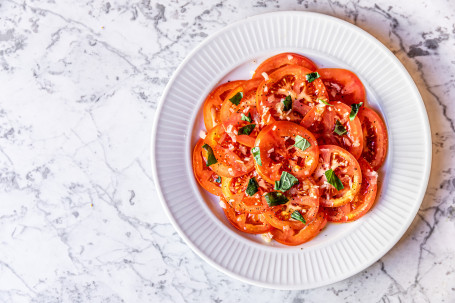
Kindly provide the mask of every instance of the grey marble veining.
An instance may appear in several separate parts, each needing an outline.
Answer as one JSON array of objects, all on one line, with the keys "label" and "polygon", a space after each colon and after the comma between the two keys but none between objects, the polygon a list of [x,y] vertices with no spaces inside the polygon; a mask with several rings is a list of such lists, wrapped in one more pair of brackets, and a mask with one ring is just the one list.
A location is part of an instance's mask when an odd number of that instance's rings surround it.
[{"label": "grey marble veining", "polygon": [[[419,1],[290,1],[105,1],[33,0],[18,1],[2,0],[0,4],[0,302],[218,302],[272,301],[286,302],[455,302],[455,67],[455,4],[450,0]],[[410,72],[424,99],[431,123],[433,144],[433,167],[428,190],[417,217],[405,235],[387,255],[366,270],[342,282],[310,291],[278,291],[259,288],[236,281],[213,269],[190,251],[173,229],[160,206],[151,176],[149,153],[149,138],[157,102],[172,73],[188,53],[206,37],[234,21],[253,15],[278,10],[305,10],[326,13],[349,21],[368,31],[392,50]]]}]

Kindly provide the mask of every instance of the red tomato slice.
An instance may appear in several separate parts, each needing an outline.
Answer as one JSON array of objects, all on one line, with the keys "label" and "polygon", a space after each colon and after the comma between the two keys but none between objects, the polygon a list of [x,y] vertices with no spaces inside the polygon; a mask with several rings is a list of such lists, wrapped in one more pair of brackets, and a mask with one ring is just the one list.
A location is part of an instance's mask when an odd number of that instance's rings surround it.
[{"label": "red tomato slice", "polygon": [[252,234],[260,234],[268,232],[273,230],[273,227],[266,222],[262,220],[258,214],[251,214],[237,211],[231,206],[229,204],[222,200],[224,204],[225,208],[223,208],[225,214],[230,223],[236,228],[241,231]]},{"label": "red tomato slice", "polygon": [[[356,117],[351,121],[349,117],[352,108],[340,102],[335,102],[330,105],[319,104],[311,109],[300,123],[303,126],[313,133],[317,139],[319,145],[325,145],[329,144],[341,146],[349,151],[355,158],[359,158],[362,153],[363,145],[363,139],[361,123],[358,117]],[[338,120],[347,131],[347,133],[343,135],[334,134],[335,125]]]},{"label": "red tomato slice", "polygon": [[346,104],[350,105],[354,103],[366,102],[366,96],[365,89],[362,83],[358,77],[352,72],[348,70],[344,69],[334,68],[323,68],[316,71],[320,74],[320,75],[323,82],[327,89],[328,95],[330,101],[340,101]]},{"label": "red tomato slice", "polygon": [[[318,166],[313,175],[316,182],[320,187],[321,201],[321,205],[328,207],[337,207],[346,204],[354,199],[360,189],[362,177],[360,166],[356,159],[347,151],[335,145],[320,145],[320,156]],[[335,174],[341,181],[344,187],[343,189],[338,190],[332,185],[328,183],[325,174],[325,172],[331,168]]]},{"label": "red tomato slice", "polygon": [[[284,193],[289,200],[286,204],[269,207],[269,210],[263,214],[263,218],[272,226],[285,232],[291,229],[301,229],[305,227],[305,225],[315,219],[319,209],[319,192],[318,188],[313,180],[308,178],[300,182]],[[296,211],[300,212],[306,222],[306,223],[293,219],[291,215]]]},{"label": "red tomato slice", "polygon": [[312,239],[319,234],[319,233],[325,226],[327,222],[324,212],[319,212],[317,218],[306,225],[302,229],[298,230],[292,230],[285,232],[278,229],[271,230],[273,237],[277,242],[287,245],[293,246],[302,244]]},{"label": "red tomato slice", "polygon": [[357,220],[368,212],[374,204],[377,192],[377,183],[378,175],[366,160],[362,158],[358,159],[358,160],[362,173],[362,182],[360,191],[353,201],[340,207],[330,208],[325,209],[327,213],[328,221],[335,222],[349,222]]},{"label": "red tomato slice", "polygon": [[267,59],[258,66],[254,73],[253,78],[263,78],[262,73],[270,74],[276,70],[287,65],[298,65],[306,68],[312,71],[316,70],[317,68],[316,64],[306,57],[295,53],[282,53]]},{"label": "red tomato slice", "polygon": [[[265,181],[253,170],[252,172],[238,177],[230,178],[226,177],[222,178],[222,192],[225,198],[235,209],[237,211],[254,214],[259,214],[265,211],[268,206],[263,195],[268,192],[273,190],[273,186]],[[258,184],[258,192],[252,196],[247,195],[245,191],[251,178],[254,178]]]},{"label": "red tomato slice", "polygon": [[[254,168],[254,161],[252,157],[250,148],[241,144],[233,139],[224,128],[224,125],[219,124],[210,130],[204,140],[204,143],[208,144],[212,149],[216,159],[217,159],[217,163],[211,165],[210,168],[217,174],[223,177],[235,177],[243,175],[253,170]],[[203,155],[207,160],[208,152],[204,149],[201,150]]]},{"label": "red tomato slice", "polygon": [[377,113],[373,110],[369,108],[361,107],[358,114],[362,126],[363,134],[363,151],[362,156],[370,163],[374,170],[378,170],[382,165],[385,160],[386,155],[388,147],[388,140],[387,129],[383,121]]},{"label": "red tomato slice", "polygon": [[237,81],[233,81],[222,84],[214,89],[208,96],[204,102],[203,109],[204,122],[205,126],[208,131],[212,129],[215,126],[220,123],[220,110],[224,99],[231,90],[239,85],[245,81],[239,80]]},{"label": "red tomato slice", "polygon": [[[220,114],[220,121],[225,122],[234,114],[243,114],[248,117],[251,115],[252,123],[259,124],[260,118],[257,112],[256,107],[256,92],[259,85],[262,81],[262,79],[254,79],[245,81],[230,91],[225,98],[221,107]],[[233,104],[229,99],[235,96],[238,93],[242,93],[243,96],[238,105]]]},{"label": "red tomato slice", "polygon": [[[256,95],[257,109],[264,124],[269,124],[277,120],[291,121],[297,123],[301,121],[305,115],[314,105],[318,104],[318,99],[328,100],[328,96],[324,85],[320,77],[311,82],[307,81],[306,76],[313,71],[297,65],[288,65],[277,70],[270,75],[268,80],[263,81],[258,88]],[[284,101],[289,95],[292,100],[292,108],[285,112]]]},{"label": "red tomato slice", "polygon": [[[311,175],[316,168],[318,164],[319,151],[317,142],[314,136],[308,130],[301,126],[291,122],[280,121],[263,128],[255,140],[255,146],[259,147],[260,153],[261,165],[255,164],[256,169],[263,179],[272,184],[280,179],[282,172],[286,171],[290,173],[300,180],[303,180]],[[294,146],[297,134],[310,142],[311,146],[304,151]]]},{"label": "red tomato slice", "polygon": [[204,143],[201,138],[197,143],[194,149],[193,154],[193,171],[197,181],[204,189],[213,194],[218,196],[222,196],[221,185],[221,180],[217,182],[219,176],[208,167],[205,160],[202,156],[202,146]]}]

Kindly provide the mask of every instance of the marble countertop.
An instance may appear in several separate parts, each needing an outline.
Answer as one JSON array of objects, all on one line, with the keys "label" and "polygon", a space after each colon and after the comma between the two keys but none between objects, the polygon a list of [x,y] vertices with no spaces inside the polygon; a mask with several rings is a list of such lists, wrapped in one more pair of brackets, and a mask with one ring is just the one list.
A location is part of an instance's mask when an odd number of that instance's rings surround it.
[{"label": "marble countertop", "polygon": [[[131,1],[5,0],[0,2],[0,302],[244,302],[249,301],[324,302],[455,302],[455,56],[454,3],[448,0],[423,1],[324,1],[320,0],[244,1],[176,1],[135,0]],[[150,133],[157,102],[170,76],[187,54],[206,37],[234,21],[256,14],[279,10],[305,10],[326,13],[354,23],[376,37],[392,50],[412,75],[423,97],[431,122],[433,145],[433,168],[427,192],[419,212],[406,234],[389,253],[366,270],[342,282],[308,291],[280,291],[264,289],[239,282],[213,269],[192,252],[176,233],[161,208],[152,180],[149,155]]]}]

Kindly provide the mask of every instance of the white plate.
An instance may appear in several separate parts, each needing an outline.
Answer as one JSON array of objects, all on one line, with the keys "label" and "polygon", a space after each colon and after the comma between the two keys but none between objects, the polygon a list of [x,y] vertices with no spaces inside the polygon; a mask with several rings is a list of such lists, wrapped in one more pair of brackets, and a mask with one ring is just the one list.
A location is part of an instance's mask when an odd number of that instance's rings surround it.
[{"label": "white plate", "polygon": [[[427,186],[431,163],[431,138],[427,115],[420,95],[409,74],[393,54],[372,36],[355,26],[334,17],[308,12],[277,12],[252,17],[229,26],[207,39],[188,56],[176,71],[166,87],[157,111],[152,137],[152,166],[157,189],[164,208],[175,228],[190,247],[207,262],[224,273],[254,285],[280,289],[307,289],[330,284],[354,275],[378,260],[399,240],[414,218],[423,198]],[[192,174],[191,154],[198,137],[199,129],[203,128],[201,108],[206,95],[221,81],[250,78],[253,70],[263,59],[284,51],[296,52],[307,56],[320,66],[343,67],[355,72],[366,86],[369,105],[381,112],[387,125],[389,134],[389,147],[387,160],[380,174],[383,178],[381,191],[373,210],[356,222],[345,224],[330,224],[313,240],[298,247],[287,247],[274,241],[267,245],[260,237],[239,232],[228,223],[216,199],[198,186]]]}]

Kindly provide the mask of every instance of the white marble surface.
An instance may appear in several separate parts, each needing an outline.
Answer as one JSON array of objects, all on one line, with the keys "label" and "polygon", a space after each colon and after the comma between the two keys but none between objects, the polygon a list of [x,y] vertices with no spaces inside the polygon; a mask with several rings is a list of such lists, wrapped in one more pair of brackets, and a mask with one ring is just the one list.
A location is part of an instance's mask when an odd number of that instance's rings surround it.
[{"label": "white marble surface", "polygon": [[[294,302],[455,302],[455,65],[455,4],[450,1],[320,1],[289,0],[277,1],[147,1],[1,0],[0,5],[0,302],[218,302],[263,301]],[[235,21],[250,15],[277,10],[306,10],[326,13],[352,22],[371,33],[391,49],[406,67],[418,85],[428,111],[433,135],[433,167],[429,187],[418,215],[404,237],[387,255],[363,272],[342,282],[310,291],[278,291],[259,288],[233,280],[207,265],[184,244],[168,221],[158,201],[151,175],[149,153],[150,133],[157,102],[170,76],[187,54],[208,35]]]}]

